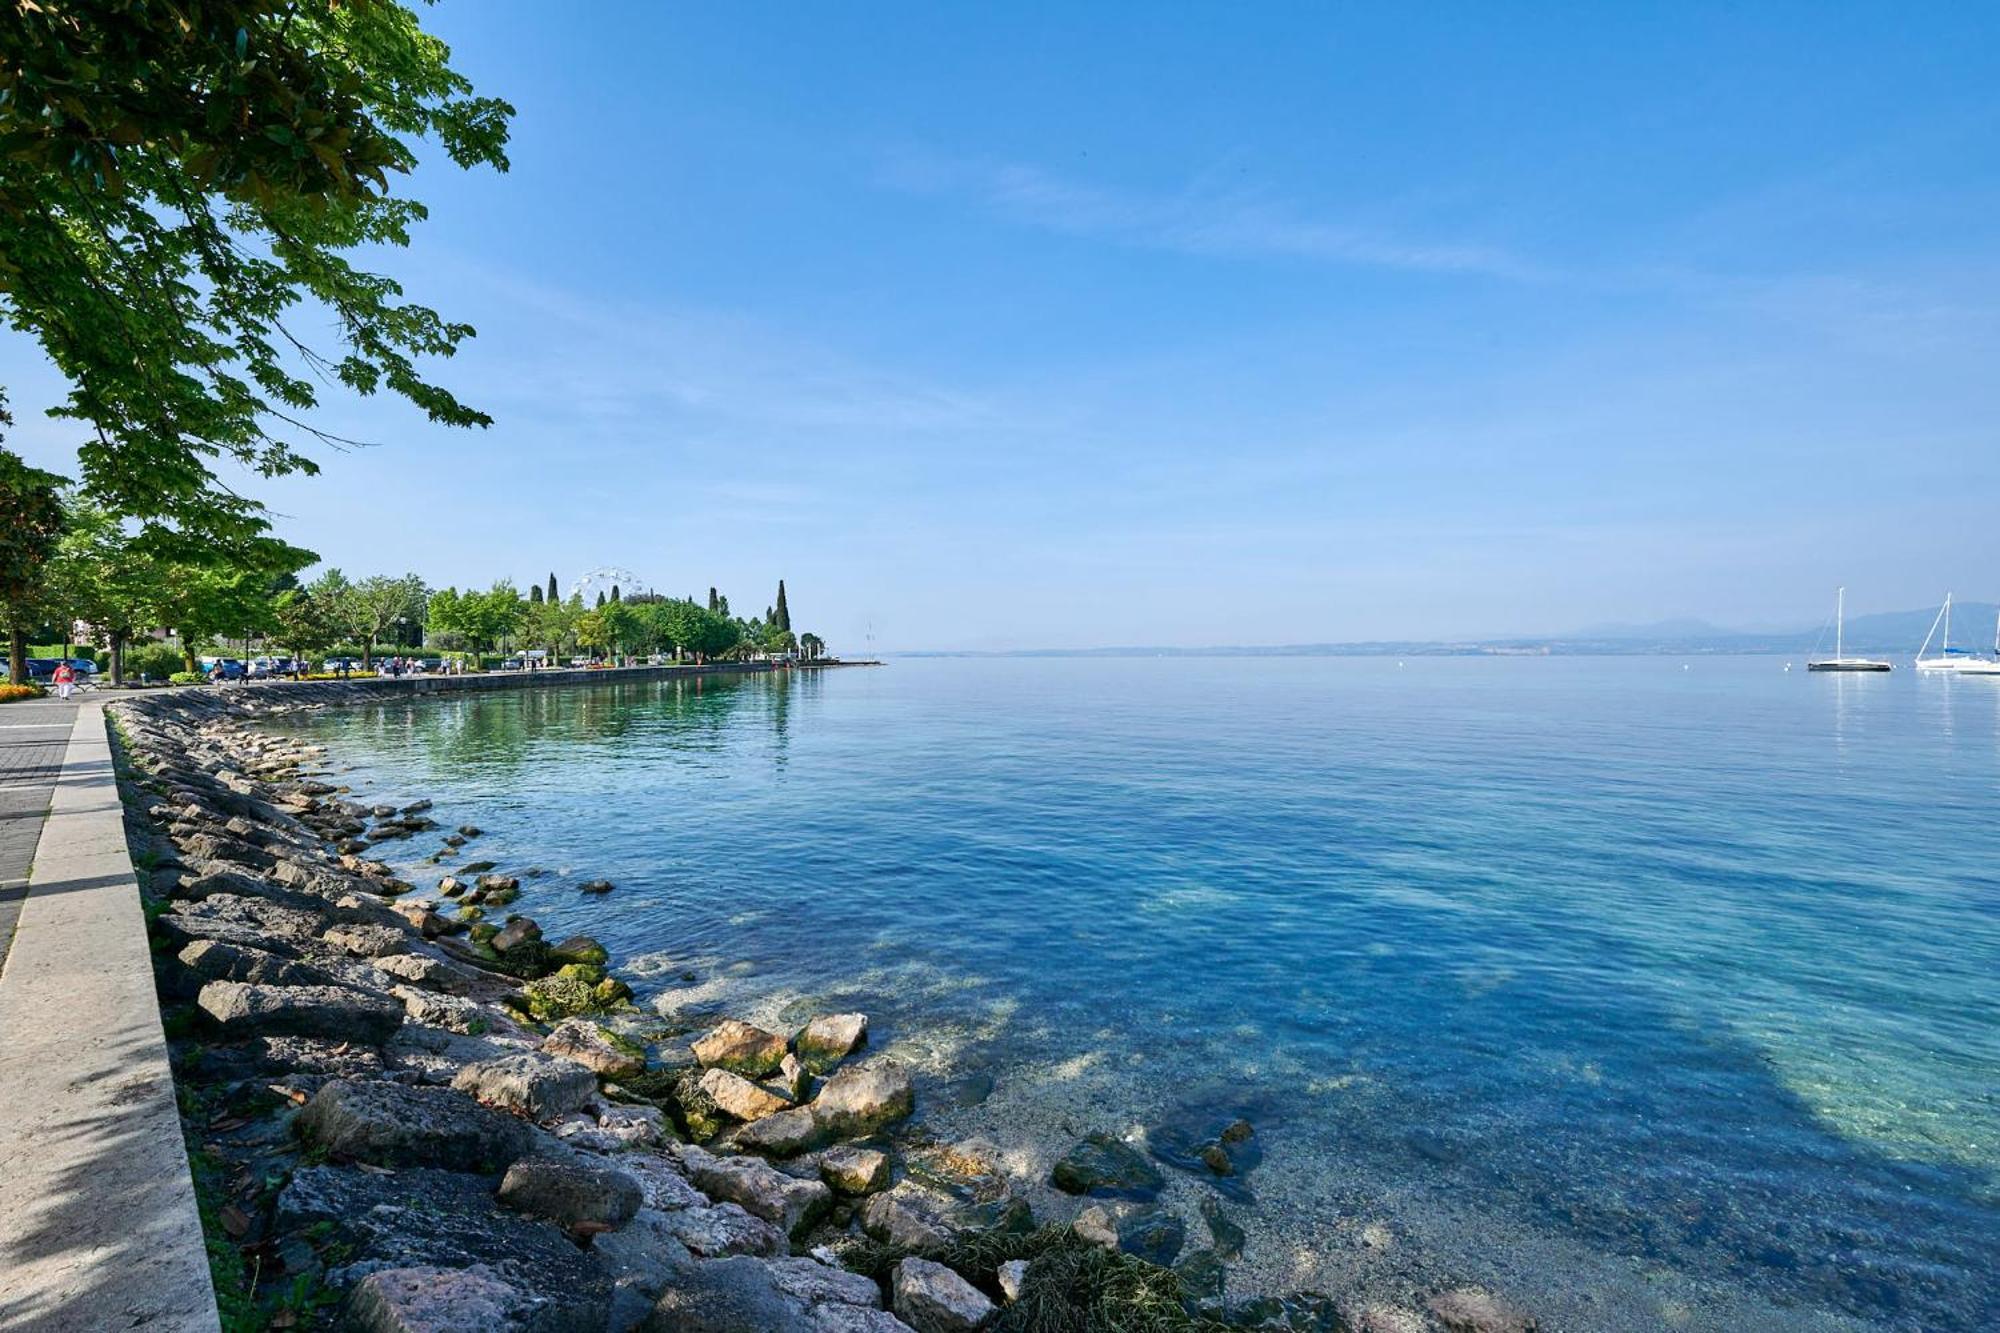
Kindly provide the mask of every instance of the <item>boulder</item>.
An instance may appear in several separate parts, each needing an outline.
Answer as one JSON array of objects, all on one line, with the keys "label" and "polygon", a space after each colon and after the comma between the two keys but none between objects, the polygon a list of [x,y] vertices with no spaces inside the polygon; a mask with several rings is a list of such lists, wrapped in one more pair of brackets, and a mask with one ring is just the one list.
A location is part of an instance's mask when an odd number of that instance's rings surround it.
[{"label": "boulder", "polygon": [[323,941],[334,948],[358,957],[371,958],[407,952],[411,944],[407,932],[385,925],[349,925],[336,926],[324,932],[321,937]]},{"label": "boulder", "polygon": [[848,1146],[840,1146],[828,1150],[820,1158],[818,1164],[822,1180],[838,1193],[853,1196],[871,1194],[887,1188],[890,1182],[892,1164],[887,1154],[877,1150]]},{"label": "boulder", "polygon": [[507,923],[496,932],[489,942],[493,949],[503,954],[521,944],[541,939],[540,926],[530,918],[521,917]]},{"label": "boulder", "polygon": [[1026,1284],[1030,1261],[1022,1259],[1016,1259],[999,1264],[996,1277],[1004,1300],[1010,1304],[1018,1301]]},{"label": "boulder", "polygon": [[[379,1176],[351,1168],[311,1167],[299,1169],[277,1199],[273,1228],[290,1237],[310,1231],[329,1255],[340,1255],[340,1265],[326,1271],[325,1284],[337,1292],[379,1271],[420,1268],[476,1273],[520,1293],[522,1304],[505,1308],[497,1324],[468,1314],[469,1322],[409,1323],[404,1327],[449,1331],[497,1329],[601,1333],[608,1318],[612,1282],[606,1264],[590,1249],[581,1248],[557,1228],[498,1206],[490,1177],[426,1169],[407,1169]],[[427,1307],[411,1298],[394,1306],[412,1316]],[[367,1328],[398,1328],[378,1323]]]},{"label": "boulder", "polygon": [[1033,1214],[1025,1202],[1004,1196],[982,1200],[968,1193],[955,1193],[942,1187],[906,1178],[886,1191],[868,1196],[859,1213],[864,1230],[873,1238],[905,1249],[920,1251],[942,1249],[961,1240],[985,1234],[1022,1232],[1033,1229]]},{"label": "boulder", "polygon": [[481,1106],[467,1097],[439,1088],[343,1079],[323,1085],[296,1117],[294,1129],[309,1144],[329,1153],[384,1167],[434,1166],[463,1171],[501,1171],[534,1148],[537,1133],[521,1120]]},{"label": "boulder", "polygon": [[894,1270],[892,1281],[892,1307],[895,1313],[919,1333],[974,1333],[993,1318],[997,1309],[985,1295],[947,1266],[914,1256],[901,1261]]},{"label": "boulder", "polygon": [[642,1203],[640,1185],[630,1174],[581,1161],[535,1157],[518,1160],[509,1167],[496,1193],[501,1205],[548,1219],[567,1228],[587,1227],[614,1229],[633,1218]]},{"label": "boulder", "polygon": [[551,947],[550,954],[558,963],[580,963],[600,967],[608,966],[609,952],[596,938],[585,935],[575,935],[567,938]]},{"label": "boulder", "polygon": [[421,1266],[380,1269],[363,1278],[352,1291],[343,1312],[342,1326],[357,1333],[455,1333],[470,1329],[505,1331],[587,1327],[580,1323],[569,1323],[553,1310],[550,1298],[525,1291],[503,1279],[491,1266],[480,1264],[463,1270]]},{"label": "boulder", "polygon": [[[810,1149],[819,1141],[820,1131],[811,1111],[805,1107],[774,1112],[758,1118],[739,1129],[732,1137],[736,1147],[778,1157],[791,1157]],[[720,1071],[710,1071],[710,1075],[721,1074],[725,1077],[736,1077]]]},{"label": "boulder", "polygon": [[611,892],[614,886],[611,881],[604,879],[595,879],[584,883],[579,886],[581,892],[589,894],[603,894]]},{"label": "boulder", "polygon": [[704,1067],[720,1069],[752,1077],[759,1077],[777,1070],[786,1053],[786,1043],[781,1036],[731,1018],[691,1044],[695,1057]]},{"label": "boulder", "polygon": [[401,1025],[404,1015],[401,1003],[337,986],[264,985],[217,980],[203,985],[196,1003],[229,1036],[288,1035],[348,1040],[374,1045],[386,1040]]},{"label": "boulder", "polygon": [[676,1274],[674,1282],[663,1291],[653,1310],[639,1326],[638,1333],[818,1333],[807,1306],[779,1289],[764,1262],[744,1256],[701,1261]]},{"label": "boulder", "polygon": [[815,1016],[798,1032],[794,1045],[799,1055],[809,1068],[818,1071],[828,1069],[843,1059],[865,1041],[868,1024],[867,1016],[858,1012]]},{"label": "boulder", "polygon": [[453,1088],[470,1094],[482,1102],[520,1111],[539,1120],[582,1108],[598,1095],[597,1078],[590,1070],[572,1062],[536,1053],[523,1053],[464,1067],[452,1081]]},{"label": "boulder", "polygon": [[1054,1167],[1050,1182],[1058,1189],[1069,1194],[1149,1200],[1158,1196],[1166,1183],[1159,1170],[1137,1149],[1108,1134],[1092,1133],[1076,1145]]},{"label": "boulder", "polygon": [[712,1199],[736,1203],[747,1211],[780,1227],[788,1235],[795,1235],[832,1205],[831,1191],[821,1182],[796,1179],[752,1157],[718,1157],[688,1144],[678,1151],[693,1184]]},{"label": "boulder", "polygon": [[599,1025],[580,1018],[572,1018],[560,1022],[542,1042],[541,1049],[549,1055],[574,1062],[608,1078],[628,1077],[643,1072],[646,1066],[643,1050]]},{"label": "boulder", "polygon": [[1121,1217],[1116,1224],[1118,1248],[1161,1267],[1171,1267],[1185,1245],[1185,1225],[1177,1215],[1163,1208],[1147,1207]]},{"label": "boulder", "polygon": [[791,1104],[782,1097],[740,1075],[719,1067],[711,1067],[704,1072],[697,1085],[723,1112],[738,1120],[753,1121],[789,1108]]},{"label": "boulder", "polygon": [[332,984],[328,974],[308,964],[293,961],[260,949],[208,939],[198,939],[183,948],[178,955],[179,962],[205,981],[231,981],[260,985],[299,986]]},{"label": "boulder", "polygon": [[862,1138],[910,1115],[914,1108],[914,1092],[909,1073],[899,1065],[882,1062],[843,1070],[829,1079],[811,1106],[822,1131],[832,1138]]},{"label": "boulder", "polygon": [[371,965],[389,976],[450,994],[468,995],[480,988],[480,979],[468,970],[442,960],[418,954],[402,953],[374,957]]}]

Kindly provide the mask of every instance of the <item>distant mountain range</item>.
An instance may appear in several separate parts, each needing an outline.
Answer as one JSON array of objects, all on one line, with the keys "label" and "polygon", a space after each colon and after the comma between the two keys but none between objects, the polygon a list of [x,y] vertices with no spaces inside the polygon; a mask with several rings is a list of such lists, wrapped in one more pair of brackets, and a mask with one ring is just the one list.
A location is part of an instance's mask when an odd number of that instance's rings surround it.
[{"label": "distant mountain range", "polygon": [[[1694,619],[1673,619],[1650,623],[1597,625],[1566,635],[1453,641],[1375,641],[1199,647],[1129,646],[1086,649],[1036,649],[993,652],[907,652],[897,656],[1126,657],[1468,656],[1707,654],[1832,655],[1834,638],[1831,616],[1823,626],[1798,626],[1756,630],[1730,629]],[[1845,626],[1845,651],[1896,659],[1913,657],[1937,615],[1937,607],[1850,616]],[[1957,602],[1952,615],[1952,644],[1991,653],[2000,606],[1984,602]]]}]

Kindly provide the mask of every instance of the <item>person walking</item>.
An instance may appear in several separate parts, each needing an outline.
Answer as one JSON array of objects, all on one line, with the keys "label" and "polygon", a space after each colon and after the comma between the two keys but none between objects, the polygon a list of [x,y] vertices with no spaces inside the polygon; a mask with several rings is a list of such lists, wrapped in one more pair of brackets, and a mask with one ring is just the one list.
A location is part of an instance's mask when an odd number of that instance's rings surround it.
[{"label": "person walking", "polygon": [[67,661],[62,661],[57,666],[52,677],[59,699],[66,700],[71,698],[75,677],[74,667]]}]

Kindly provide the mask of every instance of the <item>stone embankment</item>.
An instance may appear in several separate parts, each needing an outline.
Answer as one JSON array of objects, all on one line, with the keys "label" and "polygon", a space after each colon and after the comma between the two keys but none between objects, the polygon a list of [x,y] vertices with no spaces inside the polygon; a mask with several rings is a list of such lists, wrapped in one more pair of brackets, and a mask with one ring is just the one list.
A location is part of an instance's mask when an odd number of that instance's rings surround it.
[{"label": "stone embankment", "polygon": [[[350,699],[347,686],[148,695],[114,706],[125,745],[127,832],[154,908],[157,970],[183,1109],[225,1314],[255,1302],[274,1328],[337,1322],[361,1330],[642,1330],[658,1333],[951,1333],[998,1326],[1523,1331],[1532,1325],[1480,1291],[1444,1292],[1429,1309],[1335,1309],[1321,1297],[1270,1301],[1227,1313],[1194,1266],[1177,1273],[1144,1260],[1177,1222],[1129,1203],[1157,1182],[1157,1168],[1117,1139],[1087,1139],[1059,1167],[1058,1187],[1100,1201],[1071,1226],[1043,1226],[980,1156],[909,1132],[917,1095],[909,1071],[870,1053],[864,1014],[822,1014],[791,1033],[731,1020],[688,1033],[635,1006],[601,945],[584,936],[549,942],[529,917],[508,913],[520,882],[475,859],[428,889],[403,880],[370,852],[386,841],[437,835],[443,856],[476,855],[478,828],[440,829],[423,800],[394,806],[358,802],[329,775],[322,747],[257,731],[259,714]],[[1246,1162],[1251,1126],[1226,1125],[1213,1140],[1216,1172]],[[1122,1304],[1146,1322],[1094,1322]]]}]

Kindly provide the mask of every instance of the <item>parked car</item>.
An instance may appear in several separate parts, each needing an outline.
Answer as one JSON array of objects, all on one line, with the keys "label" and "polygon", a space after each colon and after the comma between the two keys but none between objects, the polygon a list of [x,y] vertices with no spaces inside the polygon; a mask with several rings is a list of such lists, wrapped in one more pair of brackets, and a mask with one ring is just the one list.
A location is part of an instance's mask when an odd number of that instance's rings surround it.
[{"label": "parked car", "polygon": [[216,660],[206,673],[211,681],[234,681],[246,679],[249,673],[247,667],[238,659],[225,658]]},{"label": "parked car", "polygon": [[523,659],[518,657],[510,657],[503,660],[500,665],[500,669],[504,671],[518,671],[524,669],[525,663]]},{"label": "parked car", "polygon": [[443,659],[433,658],[423,659],[416,664],[419,671],[428,674],[434,674],[442,672],[444,668]]},{"label": "parked car", "polygon": [[[52,658],[27,658],[27,668],[31,680],[49,680],[57,667],[63,663],[66,659]],[[73,658],[67,659],[73,670],[80,675],[94,674],[98,669],[94,661],[87,658]]]},{"label": "parked car", "polygon": [[573,668],[585,668],[593,665],[593,659],[586,655],[577,655],[569,659],[569,666]]}]

